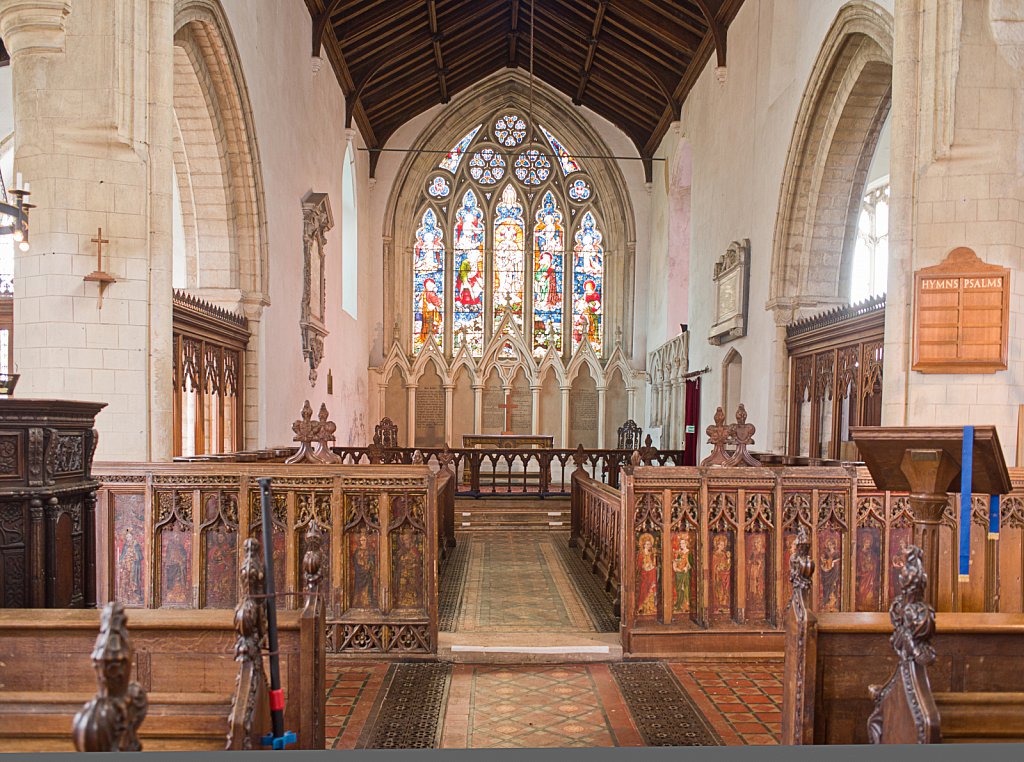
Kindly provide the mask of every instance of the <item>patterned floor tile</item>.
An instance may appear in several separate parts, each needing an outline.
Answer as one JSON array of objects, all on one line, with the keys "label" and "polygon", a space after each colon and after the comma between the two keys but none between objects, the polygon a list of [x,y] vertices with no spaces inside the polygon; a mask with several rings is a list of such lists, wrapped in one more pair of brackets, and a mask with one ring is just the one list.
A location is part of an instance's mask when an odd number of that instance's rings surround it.
[{"label": "patterned floor tile", "polygon": [[470,543],[468,569],[460,609],[453,630],[461,632],[595,632],[596,628],[574,587],[551,533],[516,532],[490,532],[486,536],[470,535],[465,539]]},{"label": "patterned floor tile", "polygon": [[532,748],[607,747],[621,745],[640,745],[641,741],[609,676],[607,666],[575,664],[519,666],[493,665],[457,665],[453,677],[443,742],[445,748]]},{"label": "patterned floor tile", "polygon": [[781,738],[782,664],[699,664],[673,663],[670,667],[727,744],[763,745],[778,744]]}]

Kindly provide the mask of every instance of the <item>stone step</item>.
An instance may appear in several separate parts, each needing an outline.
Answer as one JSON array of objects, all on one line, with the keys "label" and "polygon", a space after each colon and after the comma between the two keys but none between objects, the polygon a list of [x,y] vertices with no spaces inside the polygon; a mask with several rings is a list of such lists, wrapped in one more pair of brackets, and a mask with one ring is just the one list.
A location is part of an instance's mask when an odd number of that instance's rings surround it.
[{"label": "stone step", "polygon": [[438,658],[443,661],[480,664],[496,663],[511,664],[535,664],[622,661],[621,639],[618,633],[568,633],[562,632],[480,633],[440,632]]},{"label": "stone step", "polygon": [[505,530],[551,530],[566,531],[570,528],[571,514],[570,501],[564,499],[530,500],[505,499],[461,499],[456,502],[455,517],[455,526],[458,531]]}]

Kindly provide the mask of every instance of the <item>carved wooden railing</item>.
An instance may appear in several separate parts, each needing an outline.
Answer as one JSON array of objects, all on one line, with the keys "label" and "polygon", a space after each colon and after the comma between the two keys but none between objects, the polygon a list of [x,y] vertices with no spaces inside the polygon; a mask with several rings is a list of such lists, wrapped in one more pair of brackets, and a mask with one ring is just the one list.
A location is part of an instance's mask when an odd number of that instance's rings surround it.
[{"label": "carved wooden railing", "polygon": [[[664,651],[672,638],[697,636],[709,629],[730,637],[707,642],[712,646],[762,649],[771,638],[781,639],[781,620],[793,588],[786,571],[800,527],[808,531],[811,555],[818,570],[808,589],[808,608],[813,611],[884,611],[893,599],[904,547],[913,542],[913,516],[907,495],[877,490],[866,470],[853,467],[704,468],[639,466],[622,480],[622,620],[625,650],[634,654]],[[960,513],[952,496],[942,522],[938,610],[1020,612],[1024,607],[1020,549],[1024,535],[1024,470],[1012,469],[1014,491],[1000,501],[1002,540],[988,542],[988,497],[973,497],[970,536],[973,560],[969,582],[957,583],[957,542]]]},{"label": "carved wooden railing", "polygon": [[602,576],[607,590],[615,592],[614,613],[618,616],[620,612],[621,566],[621,492],[593,479],[581,469],[572,474],[571,523],[570,546],[579,548],[583,558],[592,561],[592,572]]},{"label": "carved wooden railing", "polygon": [[[569,496],[571,492],[571,477],[577,466],[574,459],[581,449],[535,449],[513,450],[498,448],[485,449],[449,448],[386,448],[372,444],[365,447],[335,447],[330,449],[345,464],[412,464],[418,453],[424,463],[435,469],[448,462],[456,475],[456,494],[461,497],[481,497],[491,495],[512,495],[530,497]],[[590,477],[614,487],[619,487],[622,468],[628,463],[632,451],[609,449],[583,449],[584,457],[583,467]],[[176,459],[182,463],[191,462],[251,463],[282,462],[296,454],[295,448],[277,448],[268,450]],[[648,445],[640,449],[644,454],[644,462],[654,465],[682,465],[684,454],[682,450],[658,450]]]},{"label": "carved wooden railing", "polygon": [[[312,523],[327,529],[322,542],[324,558],[322,587],[327,620],[326,645],[331,652],[430,654],[437,649],[437,609],[436,562],[439,534],[438,489],[446,486],[426,465],[391,466],[297,465],[222,462],[104,465],[98,466],[99,588],[101,595],[138,607],[233,608],[238,602],[237,576],[242,547],[248,538],[262,538],[258,477],[272,478],[274,574],[277,591],[300,591],[308,528]],[[293,596],[280,596],[278,607],[297,608],[302,604]],[[453,498],[443,497],[445,510],[453,510]]]},{"label": "carved wooden railing", "polygon": [[[259,750],[269,717],[268,683],[264,666],[264,642],[267,633],[265,583],[265,569],[259,540],[251,538],[245,541],[244,558],[239,575],[241,598],[235,612],[236,645],[235,656],[239,669],[228,723],[227,750]],[[300,693],[288,696],[288,700],[300,703],[298,737],[304,749],[323,749],[325,738],[325,698],[326,664],[323,596],[321,592],[323,531],[313,521],[305,532],[306,551],[303,558],[304,606],[299,618],[300,669],[309,682]]]}]

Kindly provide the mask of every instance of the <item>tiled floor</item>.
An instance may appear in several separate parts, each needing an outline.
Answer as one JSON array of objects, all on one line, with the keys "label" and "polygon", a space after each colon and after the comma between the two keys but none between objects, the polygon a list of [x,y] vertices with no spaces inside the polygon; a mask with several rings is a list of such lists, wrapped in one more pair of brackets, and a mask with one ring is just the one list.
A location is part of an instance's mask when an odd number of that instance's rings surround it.
[{"label": "tiled floor", "polygon": [[326,679],[327,694],[326,721],[326,749],[352,749],[366,721],[388,668],[387,663],[354,663],[328,657]]},{"label": "tiled floor", "polygon": [[[443,722],[442,744],[443,748],[562,747],[639,746],[644,744],[617,684],[606,664],[528,665],[483,665],[455,664]],[[669,666],[692,699],[727,745],[778,744],[781,731],[781,663],[716,663],[671,662]],[[328,658],[327,748],[354,748],[380,690],[389,665],[382,663],[350,663]]]},{"label": "tiled floor", "polygon": [[555,545],[556,537],[549,532],[489,532],[464,537],[461,541],[470,541],[469,566],[460,609],[455,622],[455,630],[461,632],[592,632],[596,629],[568,576],[568,572]]},{"label": "tiled floor", "polygon": [[685,688],[727,743],[741,743],[749,745],[762,745],[779,744],[781,736],[781,711],[782,699],[781,662],[769,662],[762,664],[703,664],[671,663],[671,668]]}]

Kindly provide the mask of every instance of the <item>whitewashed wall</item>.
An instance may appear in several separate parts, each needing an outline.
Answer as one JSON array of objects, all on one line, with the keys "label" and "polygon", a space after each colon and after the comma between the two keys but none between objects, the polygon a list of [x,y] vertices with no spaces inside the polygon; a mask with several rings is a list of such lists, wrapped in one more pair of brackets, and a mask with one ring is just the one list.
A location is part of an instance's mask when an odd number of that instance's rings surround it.
[{"label": "whitewashed wall", "polygon": [[[668,135],[658,154],[670,158],[676,155],[680,139],[688,140],[693,154],[688,295],[688,320],[691,333],[689,363],[691,370],[710,365],[712,372],[704,377],[701,415],[702,427],[711,422],[716,407],[722,404],[722,361],[733,347],[743,356],[742,396],[752,422],[757,426],[756,447],[770,449],[781,422],[772,419],[773,386],[785,382],[786,369],[774,367],[778,332],[772,315],[766,311],[772,247],[784,167],[800,102],[819,49],[840,6],[842,0],[747,0],[728,30],[728,67],[726,83],[719,84],[712,57],[684,104],[680,121],[680,136]],[[716,348],[706,341],[714,314],[713,264],[732,240],[751,240],[751,262],[748,336]],[[656,289],[663,280],[671,291],[685,286],[680,273],[668,277],[672,264],[668,245],[669,229],[663,226],[652,246],[651,283]],[[670,337],[673,326],[666,326],[661,311],[654,310],[647,321],[652,336]],[[667,216],[669,187],[655,182],[653,205]]]},{"label": "whitewashed wall", "polygon": [[[264,312],[260,351],[262,368],[259,442],[265,446],[291,443],[291,426],[306,398],[315,408],[325,401],[338,428],[338,445],[366,443],[367,370],[373,322],[364,317],[373,314],[378,286],[373,277],[380,250],[367,248],[370,225],[360,224],[358,321],[342,311],[342,169],[346,146],[344,97],[328,60],[315,75],[310,54],[311,20],[303,0],[222,0],[237,45],[253,111],[266,197],[270,303]],[[315,388],[308,381],[308,365],[302,357],[299,324],[303,286],[302,197],[310,191],[328,193],[336,226],[328,234],[327,253],[326,322],[329,333]],[[364,222],[371,197],[367,179],[367,154],[357,151],[356,194]],[[328,370],[333,376],[333,395],[327,395]],[[356,134],[356,147],[363,145]]]}]

